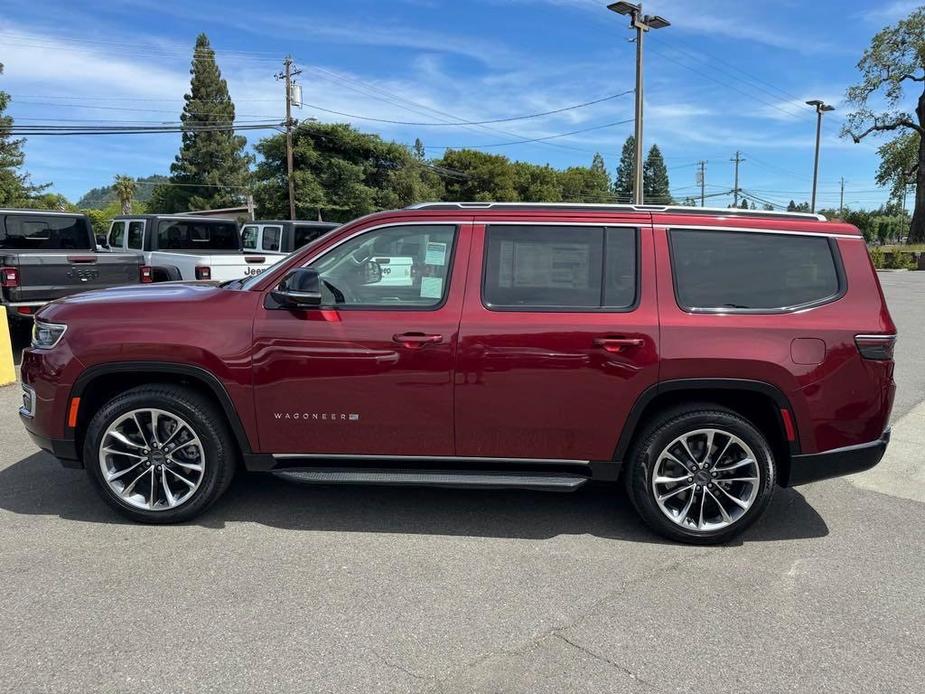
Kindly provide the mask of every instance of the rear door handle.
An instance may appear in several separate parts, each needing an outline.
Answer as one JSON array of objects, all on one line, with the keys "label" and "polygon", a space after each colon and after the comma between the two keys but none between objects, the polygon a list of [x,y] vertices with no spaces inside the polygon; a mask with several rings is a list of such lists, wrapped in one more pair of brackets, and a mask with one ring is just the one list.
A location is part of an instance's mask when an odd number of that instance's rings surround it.
[{"label": "rear door handle", "polygon": [[644,339],[640,338],[606,337],[594,339],[594,345],[601,348],[610,353],[620,353],[630,349],[642,347],[645,343]]},{"label": "rear door handle", "polygon": [[410,333],[396,334],[393,337],[393,341],[409,349],[419,349],[432,344],[439,344],[443,342],[443,336],[436,334],[427,334],[415,332],[408,332]]}]

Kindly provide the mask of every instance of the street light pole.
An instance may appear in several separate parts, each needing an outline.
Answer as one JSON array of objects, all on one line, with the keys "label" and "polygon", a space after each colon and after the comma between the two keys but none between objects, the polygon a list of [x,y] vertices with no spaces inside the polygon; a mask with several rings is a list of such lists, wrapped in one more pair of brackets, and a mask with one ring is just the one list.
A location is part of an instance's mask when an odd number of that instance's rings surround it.
[{"label": "street light pole", "polygon": [[630,17],[630,28],[636,29],[636,45],[635,130],[634,182],[633,203],[639,205],[644,204],[643,180],[643,141],[644,55],[644,34],[651,29],[658,29],[670,26],[670,22],[661,16],[643,15],[642,5],[622,1],[609,4],[608,9],[617,13]]},{"label": "street light pole", "polygon": [[815,107],[817,115],[817,122],[815,146],[814,168],[812,194],[810,209],[814,213],[816,209],[816,200],[818,176],[820,146],[822,117],[825,112],[833,111],[834,107],[826,104],[820,100],[810,100],[805,103]]}]

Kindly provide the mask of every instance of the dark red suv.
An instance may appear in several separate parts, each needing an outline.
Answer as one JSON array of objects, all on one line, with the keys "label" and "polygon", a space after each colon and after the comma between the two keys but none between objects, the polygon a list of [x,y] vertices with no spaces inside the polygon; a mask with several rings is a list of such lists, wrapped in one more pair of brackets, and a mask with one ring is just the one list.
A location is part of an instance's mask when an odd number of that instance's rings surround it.
[{"label": "dark red suv", "polygon": [[879,462],[889,439],[895,330],[863,239],[855,227],[811,215],[663,207],[440,203],[364,217],[314,242],[262,276],[225,283],[180,283],[102,290],[54,302],[39,312],[32,349],[24,353],[22,420],[38,444],[70,466],[85,467],[108,503],[140,522],[175,522],[192,518],[220,497],[238,466],[307,482],[411,484],[571,491],[590,481],[624,479],[632,502],[652,528],[674,539],[704,544],[726,540],[758,519],[777,485],[790,486],[867,469]]}]

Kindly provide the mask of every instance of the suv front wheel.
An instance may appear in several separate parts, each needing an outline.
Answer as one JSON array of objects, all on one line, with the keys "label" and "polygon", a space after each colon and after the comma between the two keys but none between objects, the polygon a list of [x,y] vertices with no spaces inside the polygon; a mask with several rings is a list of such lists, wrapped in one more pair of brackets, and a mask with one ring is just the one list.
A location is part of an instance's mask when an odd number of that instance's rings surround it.
[{"label": "suv front wheel", "polygon": [[643,434],[631,454],[626,480],[630,498],[643,519],[655,530],[668,538],[695,544],[715,544],[727,541],[747,528],[764,512],[773,495],[775,480],[775,463],[767,439],[749,422],[732,411],[715,406],[703,405],[687,411],[665,414]]},{"label": "suv front wheel", "polygon": [[149,523],[175,523],[193,518],[220,497],[231,482],[235,467],[236,455],[230,444],[230,435],[222,417],[212,403],[193,389],[172,385],[148,385],[132,389],[112,399],[97,412],[88,427],[83,450],[85,467],[104,499],[115,508],[134,520]]}]

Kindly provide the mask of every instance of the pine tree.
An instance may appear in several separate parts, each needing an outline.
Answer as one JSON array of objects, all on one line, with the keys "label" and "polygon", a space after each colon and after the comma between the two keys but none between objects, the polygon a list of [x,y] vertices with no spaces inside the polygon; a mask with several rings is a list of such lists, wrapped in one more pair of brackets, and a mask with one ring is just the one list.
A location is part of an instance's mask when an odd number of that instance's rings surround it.
[{"label": "pine tree", "polygon": [[662,155],[657,145],[653,145],[650,149],[644,164],[643,174],[644,178],[644,202],[648,204],[668,204],[672,202],[668,172]]},{"label": "pine tree", "polygon": [[[22,150],[24,139],[14,139],[11,134],[13,123],[12,117],[3,115],[10,101],[9,94],[0,90],[0,206],[23,206],[29,198],[45,189],[48,185],[32,185],[28,174],[18,172],[24,162],[24,154]],[[0,62],[0,76],[3,72],[3,64]]]},{"label": "pine tree", "polygon": [[197,39],[191,66],[191,90],[184,96],[185,104],[181,118],[183,129],[181,148],[172,166],[169,184],[156,189],[151,209],[161,212],[173,212],[230,207],[241,203],[249,177],[250,157],[244,153],[246,138],[235,135],[232,125],[235,118],[235,108],[215,60],[215,54],[205,34],[200,34]]},{"label": "pine tree", "polygon": [[426,160],[426,149],[423,142],[420,138],[416,138],[414,143],[413,152],[414,156],[418,161],[423,162]]},{"label": "pine tree", "polygon": [[635,169],[634,165],[635,151],[635,138],[631,136],[626,139],[623,147],[613,186],[613,192],[617,202],[624,203],[629,203],[633,201]]}]

